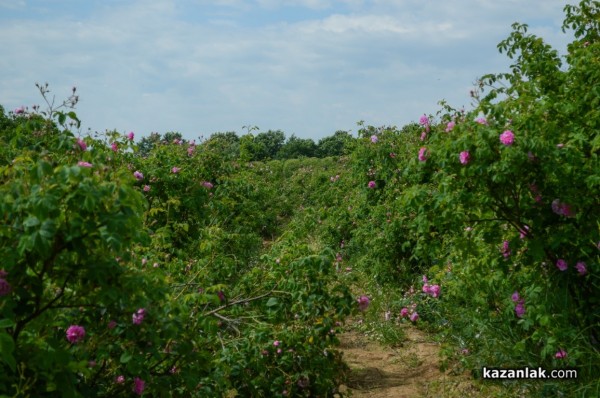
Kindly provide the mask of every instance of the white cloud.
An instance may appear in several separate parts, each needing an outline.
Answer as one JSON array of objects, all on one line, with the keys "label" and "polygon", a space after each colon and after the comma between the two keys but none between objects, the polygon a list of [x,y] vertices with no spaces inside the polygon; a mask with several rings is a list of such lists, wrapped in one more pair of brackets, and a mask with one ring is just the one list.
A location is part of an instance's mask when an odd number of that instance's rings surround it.
[{"label": "white cloud", "polygon": [[[565,43],[564,36],[558,33],[562,6],[553,1],[533,0],[526,1],[454,0],[439,2],[417,0],[339,1],[294,0],[279,2],[260,0],[256,3],[233,0],[173,2],[162,0],[149,3],[145,1],[101,3],[86,16],[58,12],[52,18],[24,20],[4,20],[0,27],[0,67],[5,77],[0,83],[0,103],[8,108],[40,102],[33,85],[37,81],[48,81],[56,92],[68,95],[71,85],[78,85],[81,101],[78,112],[85,125],[95,130],[116,129],[144,134],[177,130],[190,138],[216,131],[235,130],[241,133],[241,126],[251,124],[317,139],[340,129],[354,129],[356,121],[363,119],[368,123],[401,125],[438,109],[436,101],[445,98],[458,107],[469,104],[468,88],[480,74],[504,70],[510,62],[496,52],[496,44],[510,32],[510,24],[516,20],[549,21],[530,30],[552,37],[553,42]],[[289,5],[316,11],[291,20],[276,17]]]}]

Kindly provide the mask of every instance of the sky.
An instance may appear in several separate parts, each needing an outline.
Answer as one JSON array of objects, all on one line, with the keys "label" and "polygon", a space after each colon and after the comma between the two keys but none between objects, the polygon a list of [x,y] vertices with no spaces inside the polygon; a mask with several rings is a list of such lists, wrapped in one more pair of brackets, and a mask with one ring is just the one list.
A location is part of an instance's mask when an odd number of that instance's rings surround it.
[{"label": "sky", "polygon": [[513,22],[528,23],[530,32],[542,38],[563,54],[573,35],[561,32],[564,5],[576,2],[561,0],[130,0],[0,0],[0,104],[8,111],[19,107],[45,104],[34,83],[47,83],[57,102],[67,98],[75,86],[80,99],[76,111],[83,124],[81,133],[111,130],[145,136],[153,132],[179,131],[186,139],[206,137],[215,132],[235,131],[241,136],[253,125],[261,131],[282,130],[287,135],[318,140],[339,130],[357,132],[359,120],[368,125],[401,127],[440,110],[439,101],[444,100],[456,108],[472,108],[469,92],[482,74],[507,72],[512,61],[497,51],[497,44],[510,34]]}]

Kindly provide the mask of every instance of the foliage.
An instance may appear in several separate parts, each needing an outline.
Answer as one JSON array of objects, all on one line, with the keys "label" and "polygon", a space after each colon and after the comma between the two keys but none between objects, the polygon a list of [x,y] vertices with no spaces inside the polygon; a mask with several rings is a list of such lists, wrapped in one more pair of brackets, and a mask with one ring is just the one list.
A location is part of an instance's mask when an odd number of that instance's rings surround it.
[{"label": "foliage", "polygon": [[[263,238],[273,239],[284,219],[291,216],[294,206],[280,199],[277,188],[286,173],[259,163],[242,166],[203,146],[170,137],[154,140],[143,158],[132,133],[107,132],[104,139],[76,138],[61,115],[49,110],[46,114],[22,112],[12,118],[2,115],[3,129],[1,207],[0,249],[5,259],[1,270],[0,301],[0,391],[16,395],[109,396],[147,393],[158,396],[289,395],[331,395],[338,386],[345,368],[335,348],[337,327],[356,307],[348,289],[337,281],[332,264],[336,254],[321,248],[312,252],[290,241],[284,261],[276,261],[263,246]],[[75,114],[67,111],[66,117],[76,120]],[[279,180],[264,178],[274,174]]]},{"label": "foliage", "polygon": [[580,375],[576,383],[541,381],[520,386],[520,394],[552,396],[597,396],[599,367],[600,177],[600,94],[598,1],[583,0],[576,6],[566,6],[564,28],[576,34],[564,58],[520,23],[498,49],[514,60],[509,72],[483,76],[473,94],[477,107],[467,112],[442,103],[442,110],[401,128],[359,125],[358,138],[340,131],[315,143],[275,131],[253,134],[219,133],[200,143],[185,141],[179,133],[153,134],[136,142],[133,133],[106,132],[102,139],[80,135],[78,117],[72,110],[78,99],[75,93],[56,107],[46,85],[37,85],[49,108],[0,113],[0,253],[4,259],[0,273],[0,392],[17,396],[106,396],[146,393],[155,396],[333,396],[347,369],[335,347],[344,319],[371,304],[373,312],[360,312],[368,330],[382,315],[386,320],[376,334],[391,344],[402,338],[396,322],[419,323],[447,338],[449,357],[456,358],[477,377],[482,367],[577,367]]}]

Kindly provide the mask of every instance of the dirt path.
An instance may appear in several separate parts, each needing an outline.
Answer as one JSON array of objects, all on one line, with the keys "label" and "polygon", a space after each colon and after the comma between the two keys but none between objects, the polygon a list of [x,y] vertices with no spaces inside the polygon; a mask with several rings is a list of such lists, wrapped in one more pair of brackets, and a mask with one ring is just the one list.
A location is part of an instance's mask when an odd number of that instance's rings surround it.
[{"label": "dirt path", "polygon": [[352,397],[387,398],[440,397],[450,396],[455,397],[476,396],[478,391],[465,376],[450,376],[439,371],[439,356],[440,346],[428,339],[426,334],[410,325],[402,325],[406,334],[406,339],[402,346],[394,347],[385,347],[368,339],[365,335],[353,330],[344,333],[341,337],[341,348],[346,362],[351,370],[347,386],[343,386],[342,392],[350,392]]}]

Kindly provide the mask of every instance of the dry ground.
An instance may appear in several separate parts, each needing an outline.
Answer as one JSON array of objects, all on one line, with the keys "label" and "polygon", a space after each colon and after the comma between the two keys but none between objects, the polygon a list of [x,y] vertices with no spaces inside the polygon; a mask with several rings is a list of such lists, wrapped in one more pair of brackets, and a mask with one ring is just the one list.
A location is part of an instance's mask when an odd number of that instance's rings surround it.
[{"label": "dry ground", "polygon": [[405,329],[406,339],[402,346],[394,347],[385,347],[371,340],[360,332],[353,330],[344,333],[341,337],[341,349],[345,360],[351,370],[347,384],[339,390],[355,398],[402,398],[425,397],[477,397],[484,393],[467,375],[453,376],[439,370],[439,345],[431,341],[425,333],[410,325],[400,325]]}]

